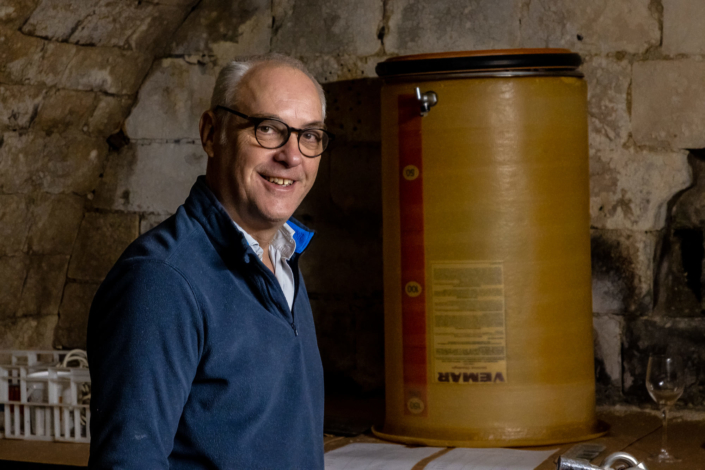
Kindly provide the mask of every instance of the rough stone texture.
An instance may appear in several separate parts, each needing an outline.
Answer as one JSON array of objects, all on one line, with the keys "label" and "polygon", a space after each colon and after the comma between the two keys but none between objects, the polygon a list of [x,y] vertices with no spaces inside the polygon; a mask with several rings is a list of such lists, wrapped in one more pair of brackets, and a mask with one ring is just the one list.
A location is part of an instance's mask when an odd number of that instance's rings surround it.
[{"label": "rough stone texture", "polygon": [[605,401],[616,400],[621,390],[622,378],[622,359],[621,355],[622,319],[604,315],[593,317],[593,326],[595,350],[595,358],[597,395]]},{"label": "rough stone texture", "polygon": [[654,253],[657,235],[655,232],[636,232],[624,230],[592,230],[591,235],[592,268],[593,312],[603,314],[645,314],[651,311],[653,304]]},{"label": "rough stone texture", "polygon": [[80,24],[81,20],[85,17],[87,13],[94,10],[99,4],[101,0],[84,0],[81,2],[75,2],[56,0],[41,0],[32,14],[22,28],[22,32],[27,35],[36,36],[63,42],[68,41],[72,33]]},{"label": "rough stone texture", "polygon": [[312,1],[274,0],[272,7],[274,22],[272,33],[272,50],[296,56],[324,54],[353,54],[362,56],[375,54],[382,46],[377,38],[378,29],[383,18],[383,3],[377,0],[362,0],[353,3],[342,0],[316,0]]},{"label": "rough stone texture", "polygon": [[168,218],[172,214],[143,214],[140,219],[140,235],[145,233],[155,227]]},{"label": "rough stone texture", "polygon": [[702,131],[702,124],[705,120],[705,94],[701,93],[705,85],[705,62],[689,59],[682,60],[638,62],[634,64],[632,92],[632,130],[635,141],[639,144],[675,148],[705,148],[705,135]]},{"label": "rough stone texture", "polygon": [[625,0],[616,2],[609,0],[597,0],[586,2],[543,0],[533,0],[527,3],[520,26],[522,47],[565,47],[579,52],[592,53],[605,53],[619,51],[638,53],[646,51],[649,47],[659,45],[660,35],[658,16],[652,9],[650,0]]},{"label": "rough stone texture", "polygon": [[351,82],[356,79],[371,78],[377,77],[375,70],[377,64],[385,59],[385,57],[376,56],[368,57],[362,57],[346,55],[310,55],[301,57],[301,59],[308,69],[320,83],[328,83],[342,81],[347,81]]},{"label": "rough stone texture", "polygon": [[101,136],[108,136],[117,132],[121,127],[128,115],[134,100],[131,96],[118,96],[98,95],[96,107],[88,122],[88,130],[90,134]]},{"label": "rough stone texture", "polygon": [[246,0],[234,2],[226,0],[203,0],[180,27],[172,38],[171,55],[188,55],[203,54],[214,57],[218,64],[224,64],[238,56],[265,53],[269,51],[271,35],[271,0]]},{"label": "rough stone texture", "polygon": [[3,135],[3,144],[0,148],[0,192],[11,193],[26,193],[36,189],[52,193],[71,192],[86,194],[93,190],[97,183],[107,149],[107,143],[102,139],[89,137],[80,133],[46,134],[39,132],[31,132],[26,134],[8,133]]},{"label": "rough stone texture", "polygon": [[26,36],[16,31],[0,28],[0,82],[6,83],[29,84],[53,86],[58,84],[71,61],[79,48],[72,45],[49,42],[36,38]]},{"label": "rough stone texture", "polygon": [[59,320],[56,328],[54,345],[59,348],[68,349],[80,348],[85,350],[86,344],[86,336],[88,316],[93,298],[100,284],[96,283],[75,283],[71,282],[66,284],[59,313]]},{"label": "rough stone texture", "polygon": [[619,148],[628,141],[630,133],[630,119],[627,101],[631,77],[631,64],[626,60],[620,60],[599,56],[591,56],[586,58],[584,63],[581,67],[588,85],[588,108],[589,138],[590,145],[593,151],[615,148]]},{"label": "rough stone texture", "polygon": [[69,256],[64,255],[30,256],[29,270],[25,281],[17,316],[57,315],[66,277],[66,272],[69,260]]},{"label": "rough stone texture", "polygon": [[661,229],[665,224],[667,204],[672,196],[689,185],[691,181],[691,172],[687,162],[687,151],[643,151],[631,148],[609,150],[593,149],[590,164],[591,187],[590,208],[592,226],[596,228],[615,229],[627,229],[644,231]]},{"label": "rough stone texture", "polygon": [[0,256],[0,284],[2,287],[0,290],[0,320],[15,317],[19,304],[29,265],[29,257],[22,255],[8,257]]},{"label": "rough stone texture", "polygon": [[200,144],[174,143],[134,145],[125,146],[120,153],[111,154],[106,171],[106,175],[97,191],[94,203],[96,207],[109,209],[167,214],[172,214],[187,198],[191,187],[198,176],[205,173],[207,157]]},{"label": "rough stone texture", "polygon": [[27,19],[35,8],[39,0],[3,0],[3,2],[0,6],[0,26],[15,29],[20,27]]},{"label": "rough stone texture", "polygon": [[690,154],[688,160],[693,172],[693,177],[694,185],[683,192],[675,203],[672,212],[674,229],[685,229],[699,227],[705,227],[705,152],[701,150]]},{"label": "rough stone texture", "polygon": [[107,93],[127,95],[136,93],[152,62],[151,56],[140,52],[125,51],[113,48],[79,47],[63,75],[60,85],[63,88],[82,90],[102,91]]},{"label": "rough stone texture", "polygon": [[47,95],[37,115],[35,123],[38,128],[60,133],[66,132],[69,128],[80,129],[84,127],[94,110],[96,101],[96,95],[91,92],[87,92],[68,90],[58,90],[55,92]]},{"label": "rough stone texture", "polygon": [[23,247],[29,229],[28,202],[26,197],[19,195],[0,195],[0,255],[11,255],[20,253]]},{"label": "rough stone texture", "polygon": [[633,403],[651,403],[645,387],[645,379],[649,354],[667,351],[679,354],[683,360],[686,373],[686,382],[684,392],[676,405],[677,408],[685,406],[689,407],[705,405],[705,350],[702,345],[705,334],[705,322],[702,318],[682,319],[654,318],[652,319],[640,319],[627,322],[625,326],[625,334],[623,345],[624,377],[623,384],[626,401]]},{"label": "rough stone texture", "polygon": [[54,332],[58,319],[56,315],[49,316],[27,317],[15,319],[0,321],[0,349],[34,349],[45,350],[53,348],[53,342]]},{"label": "rough stone texture", "polygon": [[26,251],[35,254],[60,254],[67,255],[71,254],[73,245],[83,216],[84,204],[85,199],[72,194],[63,194],[53,195],[41,193],[35,198],[31,212],[31,228],[26,244]]},{"label": "rough stone texture", "polygon": [[90,281],[101,281],[128,245],[139,235],[139,216],[135,214],[110,213],[106,214],[88,212],[82,222],[69,265],[68,277],[75,280]]},{"label": "rough stone texture", "polygon": [[165,59],[156,63],[140,91],[136,105],[125,123],[126,134],[132,139],[191,139],[200,140],[199,131],[199,122],[201,114],[210,107],[210,98],[215,82],[215,73],[212,68],[191,65],[180,59]]},{"label": "rough stone texture", "polygon": [[479,0],[445,0],[433,2],[427,2],[423,0],[389,0],[386,7],[389,16],[388,31],[383,40],[385,51],[391,54],[411,54],[448,51],[510,48],[519,46],[519,29],[522,0],[498,0],[491,2]]},{"label": "rough stone texture", "polygon": [[705,54],[705,31],[702,26],[705,22],[705,11],[701,2],[697,0],[662,0],[663,10],[663,43],[662,48],[664,53],[675,55],[680,54]]},{"label": "rough stone texture", "polygon": [[9,130],[27,129],[30,125],[37,114],[40,105],[44,97],[45,91],[44,87],[29,86],[0,85],[0,130],[11,129]]}]

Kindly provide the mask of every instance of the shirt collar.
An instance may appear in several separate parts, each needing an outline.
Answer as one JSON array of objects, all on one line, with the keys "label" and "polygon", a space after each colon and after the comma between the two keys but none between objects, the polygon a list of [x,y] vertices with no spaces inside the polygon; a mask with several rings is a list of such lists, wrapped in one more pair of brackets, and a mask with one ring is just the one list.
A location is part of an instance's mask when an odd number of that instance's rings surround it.
[{"label": "shirt collar", "polygon": [[[293,255],[296,249],[296,243],[294,239],[295,231],[286,222],[276,233],[270,245],[270,246],[280,252],[281,257],[287,260]],[[261,260],[263,254],[263,250],[257,241],[233,220],[232,222],[237,229],[243,234],[248,244]]]}]

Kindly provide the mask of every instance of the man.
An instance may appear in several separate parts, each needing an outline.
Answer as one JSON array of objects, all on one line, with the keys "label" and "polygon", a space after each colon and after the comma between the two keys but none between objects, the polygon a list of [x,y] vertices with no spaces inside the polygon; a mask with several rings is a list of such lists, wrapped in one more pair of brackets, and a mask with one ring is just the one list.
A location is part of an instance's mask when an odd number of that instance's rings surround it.
[{"label": "man", "polygon": [[223,69],[217,80],[210,109],[201,118],[200,135],[208,160],[206,175],[198,179],[184,205],[172,217],[134,242],[117,262],[96,294],[88,322],[88,354],[92,379],[90,468],[323,469],[323,377],[310,306],[297,261],[313,234],[290,217],[314,184],[321,155],[331,137],[324,129],[325,102],[322,89],[300,62],[278,54],[233,63]]}]

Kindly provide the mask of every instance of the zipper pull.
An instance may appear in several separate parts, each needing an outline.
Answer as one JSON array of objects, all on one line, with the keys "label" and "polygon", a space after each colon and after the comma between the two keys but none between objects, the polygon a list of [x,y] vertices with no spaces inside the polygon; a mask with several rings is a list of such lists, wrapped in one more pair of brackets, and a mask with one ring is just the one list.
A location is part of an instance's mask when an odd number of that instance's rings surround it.
[{"label": "zipper pull", "polygon": [[295,334],[295,336],[298,336],[298,331],[294,322],[293,323],[292,321],[291,326]]}]

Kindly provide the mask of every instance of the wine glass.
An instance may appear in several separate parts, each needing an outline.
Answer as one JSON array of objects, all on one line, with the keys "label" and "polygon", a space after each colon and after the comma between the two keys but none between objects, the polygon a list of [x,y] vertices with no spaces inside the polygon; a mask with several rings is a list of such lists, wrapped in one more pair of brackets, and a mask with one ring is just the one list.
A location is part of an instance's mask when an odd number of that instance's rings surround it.
[{"label": "wine glass", "polygon": [[676,402],[683,392],[684,388],[684,369],[679,356],[668,354],[652,354],[649,358],[646,377],[646,385],[649,395],[658,405],[662,415],[662,437],[661,450],[653,459],[659,462],[671,463],[681,461],[667,450],[667,428],[668,412],[671,406]]}]

